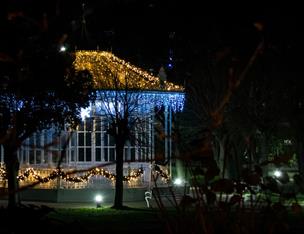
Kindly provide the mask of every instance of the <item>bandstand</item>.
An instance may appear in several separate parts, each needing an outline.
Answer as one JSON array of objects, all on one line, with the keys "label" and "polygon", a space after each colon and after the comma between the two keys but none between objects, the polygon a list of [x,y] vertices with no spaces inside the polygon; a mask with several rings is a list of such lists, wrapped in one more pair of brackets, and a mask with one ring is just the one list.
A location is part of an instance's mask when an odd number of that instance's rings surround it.
[{"label": "bandstand", "polygon": [[[169,162],[163,168],[163,174],[170,176],[170,161],[172,157],[172,143],[171,139],[172,113],[183,110],[184,98],[183,87],[170,83],[148,73],[115,56],[111,52],[99,51],[76,51],[74,65],[77,71],[89,71],[94,80],[94,84],[97,89],[95,101],[91,103],[89,107],[81,110],[82,123],[75,129],[67,128],[59,132],[55,129],[50,129],[35,133],[32,137],[24,141],[18,153],[20,164],[20,171],[18,179],[24,184],[39,181],[37,188],[56,189],[106,188],[112,188],[115,180],[115,142],[108,131],[113,116],[124,113],[126,103],[132,109],[131,113],[134,119],[139,119],[138,123],[133,126],[133,137],[128,140],[124,148],[124,178],[126,187],[143,187],[151,183],[151,175],[156,155],[161,154],[163,161]],[[4,168],[0,172],[0,181],[5,187]],[[155,118],[156,112],[161,112],[162,121]],[[3,149],[1,148],[0,156],[3,164]],[[160,130],[163,137],[159,137]],[[60,172],[57,169],[60,164]],[[58,177],[56,173],[61,173]]]}]

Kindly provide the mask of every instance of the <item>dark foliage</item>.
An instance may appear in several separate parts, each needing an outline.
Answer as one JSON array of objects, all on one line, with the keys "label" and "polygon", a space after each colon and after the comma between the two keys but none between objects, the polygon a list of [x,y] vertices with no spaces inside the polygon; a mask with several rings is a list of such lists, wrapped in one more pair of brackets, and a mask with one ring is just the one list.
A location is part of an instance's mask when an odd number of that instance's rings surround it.
[{"label": "dark foliage", "polygon": [[93,92],[93,81],[91,75],[87,72],[76,72],[73,68],[72,64],[74,59],[72,53],[61,53],[59,49],[65,34],[59,35],[48,28],[53,25],[45,18],[38,20],[21,12],[18,15],[8,11],[6,20],[1,21],[0,57],[0,143],[4,149],[4,161],[6,166],[8,178],[9,202],[9,206],[15,206],[16,201],[14,197],[17,191],[17,183],[16,178],[19,167],[17,152],[23,141],[34,133],[41,130],[55,127],[59,130],[63,128],[66,123],[74,127],[80,122],[80,111],[81,107],[86,107],[94,97]]}]

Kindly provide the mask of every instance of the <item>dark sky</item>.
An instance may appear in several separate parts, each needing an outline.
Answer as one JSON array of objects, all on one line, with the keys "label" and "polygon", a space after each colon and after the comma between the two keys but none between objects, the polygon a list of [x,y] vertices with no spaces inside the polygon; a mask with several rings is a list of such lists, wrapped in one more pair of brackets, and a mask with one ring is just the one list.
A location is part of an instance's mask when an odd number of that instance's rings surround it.
[{"label": "dark sky", "polygon": [[[81,48],[85,47],[95,49],[98,45],[100,49],[111,50],[116,54],[146,68],[159,66],[167,61],[171,49],[174,59],[185,59],[193,53],[206,53],[211,50],[216,50],[226,47],[232,47],[244,54],[253,49],[261,37],[261,32],[257,32],[253,22],[260,22],[264,25],[263,35],[271,47],[280,54],[288,54],[288,56],[300,56],[303,50],[302,43],[303,39],[302,34],[303,28],[301,7],[296,5],[278,4],[266,6],[257,2],[253,4],[247,3],[217,3],[211,4],[207,1],[190,0],[180,1],[158,0],[71,0],[7,0],[2,15],[12,11],[21,10],[28,16],[41,21],[44,13],[48,16],[50,30],[59,35],[67,33],[68,37],[66,43],[72,47]],[[83,13],[85,17],[85,33],[83,33],[82,21]],[[85,45],[81,44],[85,38]]]}]

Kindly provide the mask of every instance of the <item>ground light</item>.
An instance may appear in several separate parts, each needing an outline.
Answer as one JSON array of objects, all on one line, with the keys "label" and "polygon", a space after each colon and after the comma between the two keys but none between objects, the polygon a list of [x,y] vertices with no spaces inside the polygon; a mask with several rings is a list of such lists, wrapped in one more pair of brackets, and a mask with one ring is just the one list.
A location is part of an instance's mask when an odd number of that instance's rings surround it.
[{"label": "ground light", "polygon": [[100,208],[101,206],[101,202],[102,204],[103,199],[102,195],[98,194],[95,196],[96,208]]},{"label": "ground light", "polygon": [[278,170],[275,170],[274,173],[273,173],[276,178],[278,178],[282,176],[282,171]]},{"label": "ground light", "polygon": [[183,184],[183,180],[180,178],[176,178],[173,183],[175,184],[173,185],[181,186]]}]

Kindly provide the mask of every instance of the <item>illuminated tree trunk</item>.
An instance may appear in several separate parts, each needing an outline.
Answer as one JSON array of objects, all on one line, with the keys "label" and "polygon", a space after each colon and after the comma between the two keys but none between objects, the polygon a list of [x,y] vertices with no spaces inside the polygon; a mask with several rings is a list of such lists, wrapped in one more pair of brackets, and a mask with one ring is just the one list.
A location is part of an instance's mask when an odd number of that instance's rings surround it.
[{"label": "illuminated tree trunk", "polygon": [[123,203],[123,177],[124,147],[127,140],[129,136],[128,119],[128,114],[125,114],[124,118],[121,119],[117,117],[115,122],[110,129],[110,134],[115,137],[116,149],[116,175],[115,190],[115,194],[114,205],[112,208],[118,209],[122,209],[124,208]]},{"label": "illuminated tree trunk", "polygon": [[113,208],[118,209],[124,208],[123,207],[123,160],[124,144],[123,140],[119,139],[116,142],[116,173],[115,192],[115,197],[114,204]]},{"label": "illuminated tree trunk", "polygon": [[11,142],[8,143],[3,145],[4,149],[4,160],[6,168],[8,185],[8,206],[9,208],[13,208],[17,206],[18,204],[18,195],[17,197],[18,184],[17,177],[19,169],[19,160],[18,162],[16,147],[15,147],[9,143]]}]

